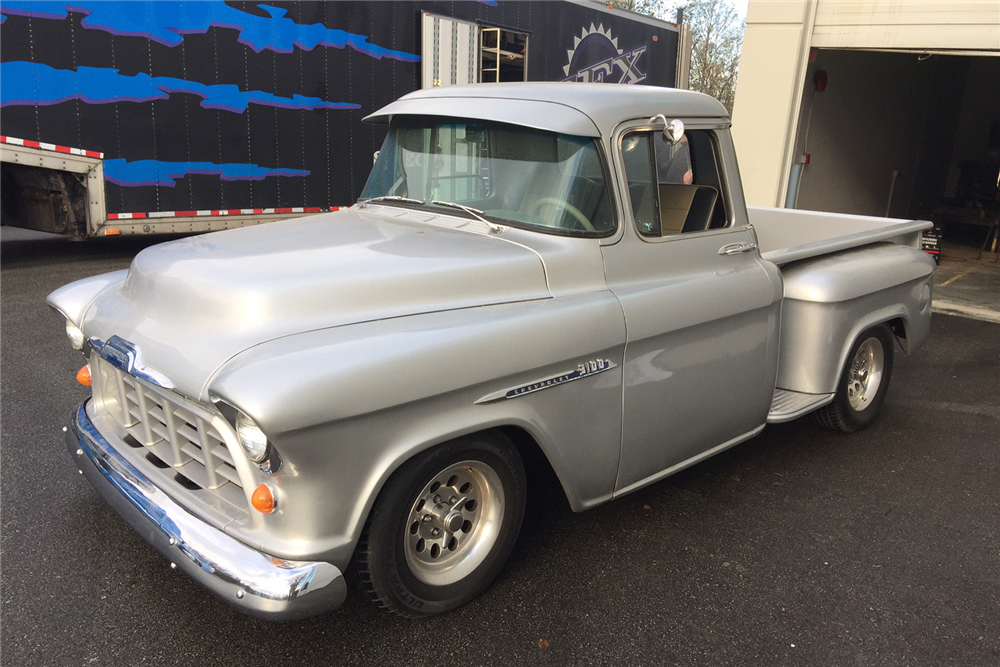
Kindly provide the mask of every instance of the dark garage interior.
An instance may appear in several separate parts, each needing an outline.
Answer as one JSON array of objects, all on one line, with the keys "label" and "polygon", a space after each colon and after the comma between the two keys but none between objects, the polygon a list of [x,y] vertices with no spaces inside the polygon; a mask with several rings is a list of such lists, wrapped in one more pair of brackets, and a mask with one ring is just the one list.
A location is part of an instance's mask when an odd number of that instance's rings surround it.
[{"label": "dark garage interior", "polygon": [[796,187],[794,175],[789,197],[795,208],[866,215],[933,220],[948,241],[981,247],[989,234],[992,246],[1000,210],[1000,56],[975,53],[912,53],[817,49],[812,53],[803,96],[797,143],[801,176]]}]

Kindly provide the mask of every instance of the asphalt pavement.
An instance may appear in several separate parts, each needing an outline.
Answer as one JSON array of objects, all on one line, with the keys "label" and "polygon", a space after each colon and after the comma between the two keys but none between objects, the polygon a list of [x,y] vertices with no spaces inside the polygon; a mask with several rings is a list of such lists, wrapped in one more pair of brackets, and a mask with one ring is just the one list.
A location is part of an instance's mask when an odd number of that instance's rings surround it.
[{"label": "asphalt pavement", "polygon": [[870,430],[848,435],[828,432],[807,419],[767,428],[761,436],[646,489],[582,514],[573,514],[551,480],[540,473],[532,482],[524,526],[514,555],[486,594],[455,612],[427,620],[405,620],[377,611],[354,590],[341,610],[305,621],[278,625],[243,616],[178,573],[105,505],[80,475],[65,449],[61,428],[86,393],[73,379],[83,360],[67,343],[61,320],[44,305],[46,293],[71,280],[124,267],[149,240],[125,238],[78,243],[55,241],[2,243],[0,373],[0,520],[0,663],[14,667],[85,665],[460,665],[580,664],[585,665],[1000,665],[1000,324],[935,314],[929,343],[909,359],[899,357],[882,417]]}]

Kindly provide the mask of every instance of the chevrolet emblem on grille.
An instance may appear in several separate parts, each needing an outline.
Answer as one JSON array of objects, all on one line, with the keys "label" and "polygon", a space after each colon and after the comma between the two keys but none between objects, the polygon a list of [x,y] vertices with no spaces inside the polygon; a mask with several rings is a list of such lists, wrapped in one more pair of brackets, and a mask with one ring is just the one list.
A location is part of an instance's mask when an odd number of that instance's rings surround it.
[{"label": "chevrolet emblem on grille", "polygon": [[160,373],[145,366],[142,361],[142,353],[138,346],[114,334],[106,343],[94,338],[90,342],[92,348],[98,355],[112,366],[128,374],[158,386],[168,389],[173,389],[174,385],[170,380]]}]

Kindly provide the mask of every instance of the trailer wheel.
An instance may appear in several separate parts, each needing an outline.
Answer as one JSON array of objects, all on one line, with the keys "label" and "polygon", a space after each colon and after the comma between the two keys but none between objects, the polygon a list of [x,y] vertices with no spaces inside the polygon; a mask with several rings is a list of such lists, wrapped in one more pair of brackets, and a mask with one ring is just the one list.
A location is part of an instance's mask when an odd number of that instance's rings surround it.
[{"label": "trailer wheel", "polygon": [[867,427],[875,421],[889,386],[893,365],[893,334],[887,325],[881,324],[864,331],[855,342],[847,357],[834,400],[829,404],[812,413],[817,422],[829,428],[845,432],[853,432]]},{"label": "trailer wheel", "polygon": [[487,432],[449,442],[409,460],[388,480],[370,514],[356,550],[356,570],[361,587],[375,604],[392,612],[411,618],[447,612],[477,597],[492,582],[511,552],[519,531],[525,508],[526,486],[522,461],[511,442],[498,433]]}]

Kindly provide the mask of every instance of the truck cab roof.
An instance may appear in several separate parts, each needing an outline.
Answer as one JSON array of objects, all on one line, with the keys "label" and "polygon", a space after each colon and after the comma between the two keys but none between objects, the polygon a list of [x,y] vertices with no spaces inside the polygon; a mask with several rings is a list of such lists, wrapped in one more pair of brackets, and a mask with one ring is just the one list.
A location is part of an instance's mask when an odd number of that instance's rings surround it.
[{"label": "truck cab roof", "polygon": [[648,86],[603,84],[599,83],[561,83],[529,82],[478,84],[430,88],[410,93],[365,118],[369,122],[389,122],[395,115],[427,115],[491,120],[579,136],[608,136],[619,123],[629,118],[650,117],[660,114],[670,117],[729,118],[727,111],[718,101],[707,95],[686,90]]}]

